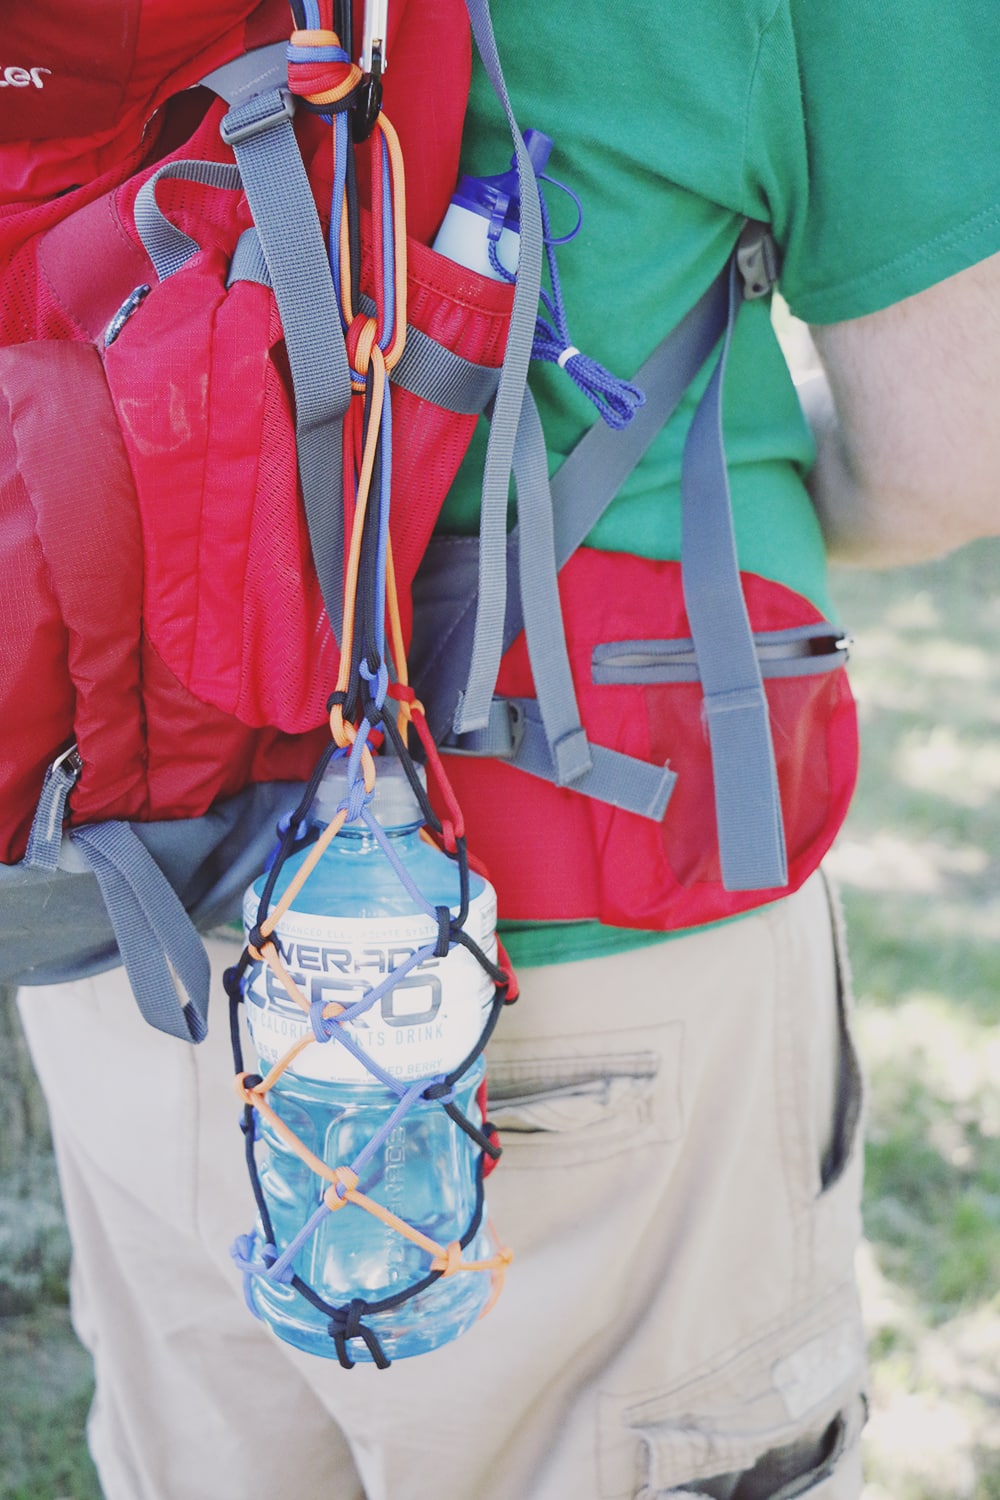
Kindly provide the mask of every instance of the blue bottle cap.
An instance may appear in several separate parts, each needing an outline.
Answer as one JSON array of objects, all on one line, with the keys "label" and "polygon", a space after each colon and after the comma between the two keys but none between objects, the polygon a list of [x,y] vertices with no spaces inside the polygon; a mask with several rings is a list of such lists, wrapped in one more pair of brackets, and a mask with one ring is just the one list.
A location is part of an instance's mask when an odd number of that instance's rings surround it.
[{"label": "blue bottle cap", "polygon": [[[488,219],[500,221],[502,227],[517,231],[519,227],[519,186],[515,155],[511,155],[511,168],[504,173],[491,177],[462,176],[451,201]],[[539,130],[527,129],[522,136],[536,176],[540,176],[544,171],[553,146],[553,140]]]}]

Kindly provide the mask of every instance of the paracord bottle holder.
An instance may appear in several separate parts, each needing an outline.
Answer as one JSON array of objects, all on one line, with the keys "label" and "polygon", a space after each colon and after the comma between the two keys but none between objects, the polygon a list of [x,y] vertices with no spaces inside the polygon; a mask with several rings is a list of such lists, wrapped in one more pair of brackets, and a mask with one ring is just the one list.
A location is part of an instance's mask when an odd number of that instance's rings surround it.
[{"label": "paracord bottle holder", "polygon": [[[444,1276],[488,1272],[494,1284],[484,1312],[496,1302],[512,1252],[502,1248],[491,1259],[466,1261],[463,1253],[480,1231],[484,1209],[483,1180],[501,1153],[485,1115],[485,1082],[481,1091],[482,1130],[455,1104],[454,1089],[481,1057],[504,1004],[516,999],[516,982],[502,952],[495,964],[464,929],[470,902],[470,867],[461,812],[451,791],[420,705],[409,686],[389,534],[392,435],[391,400],[387,375],[402,354],[406,328],[406,250],[402,164],[397,137],[379,108],[379,59],[368,76],[352,63],[332,27],[332,0],[304,0],[305,29],[294,32],[289,47],[289,86],[303,104],[333,125],[335,173],[331,208],[330,261],[351,369],[352,400],[345,424],[345,450],[361,455],[356,466],[345,465],[345,514],[353,515],[346,560],[340,668],[329,706],[332,742],[321,757],[298,806],[279,828],[280,841],[265,882],[254,927],[239,961],[225,976],[238,1096],[242,1099],[246,1161],[265,1241],[261,1259],[252,1259],[253,1236],[241,1236],[232,1251],[248,1285],[258,1277],[288,1285],[325,1317],[340,1365],[352,1368],[350,1341],[361,1338],[379,1369],[390,1363],[366,1318],[400,1307]],[[359,819],[374,838],[409,895],[437,923],[437,937],[352,1004],[308,1001],[281,960],[274,930],[341,827]],[[493,1000],[479,1039],[458,1066],[443,1074],[407,1083],[390,1075],[354,1041],[347,1027],[384,998],[414,965],[430,957],[443,957],[458,944],[469,950],[494,983]],[[436,1102],[479,1149],[473,1214],[461,1238],[442,1246],[364,1193],[365,1169],[418,1100]],[[386,1123],[350,1162],[329,1166],[310,1151],[278,1113],[267,1096],[304,1048],[343,1045],[397,1101]],[[409,1286],[379,1300],[328,1301],[294,1271],[295,1257],[331,1213],[369,1213],[427,1253],[427,1273]],[[427,901],[412,881],[370,808],[377,773],[372,748],[379,742],[391,744],[418,801],[429,837],[456,863],[459,913]],[[238,1015],[251,963],[264,962],[290,999],[307,1017],[311,1028],[263,1076],[245,1071]],[[322,1188],[317,1208],[289,1244],[278,1246],[254,1154],[259,1118],[312,1170]],[[367,316],[358,309],[358,208],[351,138],[369,143],[376,314]],[[309,816],[323,772],[333,756],[347,756],[347,794],[330,823],[315,837]],[[437,818],[406,744],[412,725],[448,816]],[[303,863],[272,910],[271,901],[282,866],[314,839]],[[394,680],[391,684],[385,637],[388,618]]]}]

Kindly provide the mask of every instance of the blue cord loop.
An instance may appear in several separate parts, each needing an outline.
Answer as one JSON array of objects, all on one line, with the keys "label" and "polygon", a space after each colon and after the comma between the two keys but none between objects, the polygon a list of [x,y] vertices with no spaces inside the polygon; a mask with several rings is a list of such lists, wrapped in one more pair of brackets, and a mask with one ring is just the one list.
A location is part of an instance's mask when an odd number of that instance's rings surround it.
[{"label": "blue cord loop", "polygon": [[[538,178],[560,188],[572,198],[578,210],[577,224],[567,235],[552,237],[545,196],[539,184],[539,201],[551,293],[542,288],[539,296],[549,317],[538,312],[532,348],[532,358],[554,364],[565,371],[584,395],[592,402],[607,425],[615,430],[624,429],[645,402],[645,395],[639,387],[615,376],[604,366],[579,350],[573,343],[569,331],[554,247],[573,240],[582,225],[582,206],[578,197],[565,185],[548,176]],[[513,283],[516,276],[504,267],[499,259],[498,245],[508,205],[498,200],[488,230],[488,254],[493,271],[505,281]]]},{"label": "blue cord loop", "polygon": [[380,661],[376,670],[372,672],[366,661],[361,661],[358,668],[359,674],[369,684],[375,683],[375,691],[373,695],[373,700],[378,709],[383,706],[388,689],[389,681],[388,667],[384,661]]}]

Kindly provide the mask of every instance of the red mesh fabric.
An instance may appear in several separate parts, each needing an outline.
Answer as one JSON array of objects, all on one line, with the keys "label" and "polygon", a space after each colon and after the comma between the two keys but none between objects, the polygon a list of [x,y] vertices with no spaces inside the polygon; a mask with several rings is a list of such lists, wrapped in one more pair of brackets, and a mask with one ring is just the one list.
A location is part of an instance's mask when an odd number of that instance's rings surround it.
[{"label": "red mesh fabric", "polygon": [[[593,647],[613,641],[689,638],[678,565],[580,548],[559,576],[573,675],[584,724],[593,742],[675,770],[678,778],[662,825],[553,786],[498,762],[449,756],[447,771],[466,816],[469,843],[489,868],[503,918],[533,920],[598,919],[616,925],[666,930],[698,925],[752,908],[783,892],[726,892],[721,885],[708,739],[699,684],[597,685],[591,681]],[[797,889],[826,853],[846,814],[855,781],[858,748],[855,711],[843,668],[828,673],[766,680],[789,860],[789,889]],[[744,574],[744,590],[752,626],[757,631],[790,629],[822,619],[808,602],[772,581]],[[517,696],[535,696],[523,633],[503,659],[497,691]],[[517,826],[511,825],[506,811],[517,802]]]}]

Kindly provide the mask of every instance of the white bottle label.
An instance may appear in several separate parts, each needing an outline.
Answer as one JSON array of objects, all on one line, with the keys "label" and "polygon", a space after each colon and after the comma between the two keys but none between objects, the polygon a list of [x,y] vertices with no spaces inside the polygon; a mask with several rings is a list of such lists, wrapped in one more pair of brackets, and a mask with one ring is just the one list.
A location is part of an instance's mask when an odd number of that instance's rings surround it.
[{"label": "white bottle label", "polygon": [[[488,218],[453,202],[449,207],[433,245],[434,250],[449,259],[495,281],[503,280],[494,269],[489,259],[488,238]],[[497,254],[500,264],[513,275],[517,270],[520,246],[520,235],[506,226],[501,231],[497,245]]]},{"label": "white bottle label", "polygon": [[[306,1001],[354,1006],[395,972],[401,977],[362,1013],[342,1026],[347,1038],[385,1072],[405,1081],[449,1072],[465,1058],[479,1039],[493,1000],[494,984],[472,953],[456,944],[444,959],[430,955],[414,961],[419,950],[436,941],[437,925],[425,914],[360,919],[289,912],[278,923],[276,938],[282,962]],[[252,964],[245,995],[246,1020],[263,1071],[279,1060],[298,1039],[314,1034],[309,1018],[268,964]],[[377,1081],[364,1062],[335,1036],[330,1041],[308,1045],[296,1058],[291,1069],[300,1076],[329,1081],[372,1084]],[[489,885],[470,904],[465,929],[491,960],[496,961],[496,896]],[[249,891],[244,904],[244,920],[248,928],[256,921],[257,898]]]}]

